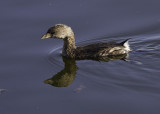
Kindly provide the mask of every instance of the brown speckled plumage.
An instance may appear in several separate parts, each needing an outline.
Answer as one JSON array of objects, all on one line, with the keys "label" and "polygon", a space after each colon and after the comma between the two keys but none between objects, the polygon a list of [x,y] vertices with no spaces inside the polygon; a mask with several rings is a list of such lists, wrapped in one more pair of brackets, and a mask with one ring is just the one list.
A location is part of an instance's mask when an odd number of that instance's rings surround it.
[{"label": "brown speckled plumage", "polygon": [[51,38],[58,38],[63,39],[64,43],[62,53],[62,55],[68,57],[68,58],[81,59],[98,59],[102,57],[116,56],[128,54],[130,50],[129,43],[128,45],[128,40],[126,40],[120,43],[100,43],[92,44],[84,46],[78,47],[75,46],[75,41],[74,34],[71,28],[66,25],[62,24],[58,24],[50,28],[47,32],[42,38],[42,39]]}]

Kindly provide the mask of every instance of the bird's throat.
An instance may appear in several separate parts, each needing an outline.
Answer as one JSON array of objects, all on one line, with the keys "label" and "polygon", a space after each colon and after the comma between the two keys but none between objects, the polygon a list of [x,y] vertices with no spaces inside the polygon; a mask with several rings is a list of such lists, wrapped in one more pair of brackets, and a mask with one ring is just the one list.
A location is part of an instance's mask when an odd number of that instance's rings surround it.
[{"label": "bird's throat", "polygon": [[64,43],[62,53],[63,56],[66,56],[70,58],[74,58],[75,56],[75,52],[76,46],[75,45],[75,41],[74,37],[68,37],[64,39]]}]

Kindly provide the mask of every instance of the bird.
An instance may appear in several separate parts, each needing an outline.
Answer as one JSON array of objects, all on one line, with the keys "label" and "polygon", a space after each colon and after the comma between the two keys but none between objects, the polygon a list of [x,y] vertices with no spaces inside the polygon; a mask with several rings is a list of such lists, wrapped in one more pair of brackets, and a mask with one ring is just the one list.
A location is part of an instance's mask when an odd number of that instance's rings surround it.
[{"label": "bird", "polygon": [[63,39],[64,42],[62,52],[62,56],[73,59],[98,59],[106,57],[110,57],[122,56],[126,55],[131,51],[129,43],[129,39],[124,40],[124,41],[119,43],[109,42],[100,42],[83,46],[76,46],[75,41],[75,36],[73,31],[72,28],[64,24],[57,24],[49,28],[47,32],[41,37],[41,39],[54,38]]}]

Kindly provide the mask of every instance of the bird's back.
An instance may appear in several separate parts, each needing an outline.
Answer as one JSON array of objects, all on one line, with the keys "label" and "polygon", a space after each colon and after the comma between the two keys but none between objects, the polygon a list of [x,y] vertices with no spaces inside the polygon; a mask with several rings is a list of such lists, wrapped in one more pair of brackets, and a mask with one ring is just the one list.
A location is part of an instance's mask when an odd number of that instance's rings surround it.
[{"label": "bird's back", "polygon": [[127,53],[125,50],[125,47],[120,43],[97,43],[95,44],[91,44],[86,46],[78,47],[76,49],[75,53],[75,57],[79,59],[90,58],[96,59],[96,58],[115,55],[121,55]]}]

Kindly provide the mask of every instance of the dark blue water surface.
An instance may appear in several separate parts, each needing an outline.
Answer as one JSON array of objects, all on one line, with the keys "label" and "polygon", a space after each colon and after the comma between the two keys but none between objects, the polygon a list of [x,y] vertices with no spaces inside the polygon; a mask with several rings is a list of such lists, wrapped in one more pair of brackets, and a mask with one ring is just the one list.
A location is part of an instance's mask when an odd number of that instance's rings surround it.
[{"label": "dark blue water surface", "polygon": [[[37,1],[29,0],[24,1],[20,0],[5,0],[0,2],[0,20],[1,24],[0,29],[0,50],[1,54],[0,59],[0,114],[85,114],[160,114],[160,0],[75,0],[41,0]],[[85,60],[73,61],[75,60],[67,60],[60,55],[63,43],[61,40],[54,39],[40,40],[41,36],[46,32],[49,27],[58,23],[62,23],[72,27],[75,33],[77,45],[89,44],[99,41],[115,41],[120,42],[128,38],[131,38],[130,45],[133,51],[130,54],[129,61],[117,60],[112,60],[108,62],[101,61]]]}]

